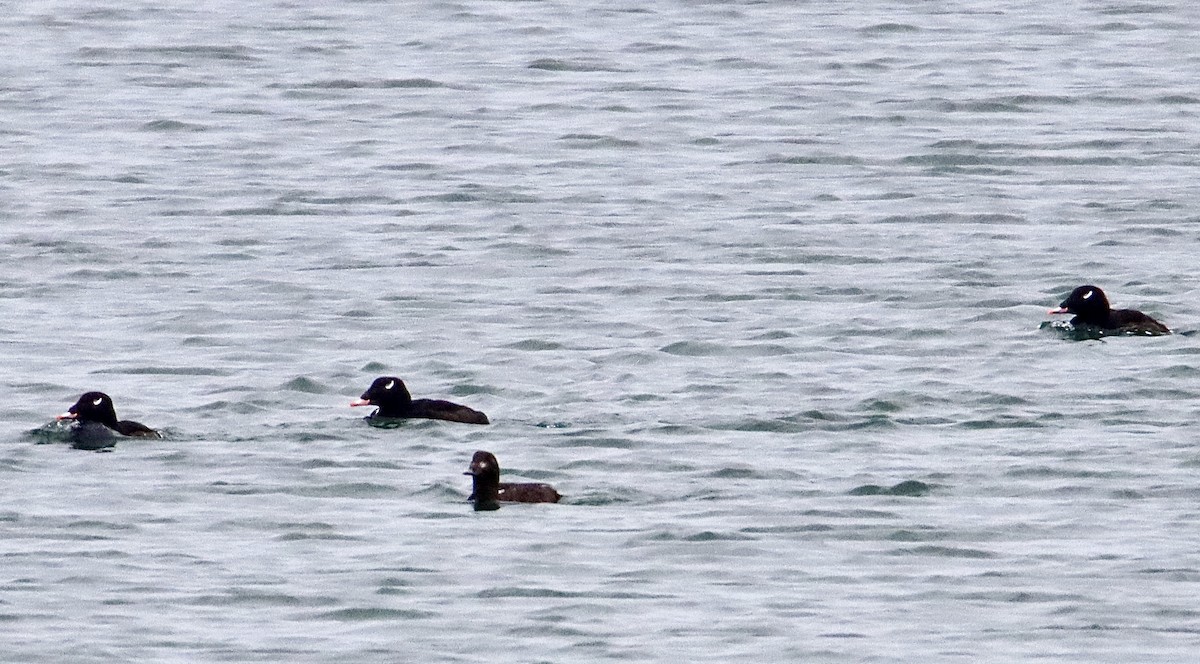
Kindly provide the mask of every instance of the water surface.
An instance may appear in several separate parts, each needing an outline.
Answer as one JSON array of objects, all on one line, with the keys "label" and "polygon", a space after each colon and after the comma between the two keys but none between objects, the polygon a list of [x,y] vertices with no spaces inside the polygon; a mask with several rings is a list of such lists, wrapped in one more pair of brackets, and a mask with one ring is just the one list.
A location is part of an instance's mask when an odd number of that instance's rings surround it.
[{"label": "water surface", "polygon": [[[1,661],[597,661],[1188,661],[1200,643],[1196,423],[1195,264],[1200,94],[1196,9],[1188,3],[642,3],[605,6],[476,0],[420,4],[163,3],[25,2],[0,17],[0,190],[4,353],[0,605]],[[1102,285],[1115,306],[1140,308],[1184,334],[1074,342],[1040,327],[1046,311],[1082,282]],[[30,435],[91,388],[112,394],[120,415],[164,429],[165,441],[122,441],[112,453],[84,453]],[[396,374],[420,397],[455,399],[489,414],[486,428],[425,421],[376,430],[347,406],[376,376]],[[565,502],[472,513],[464,471],[475,449],[494,451],[509,478],[554,483]],[[928,486],[916,494],[884,491],[907,481]]]}]

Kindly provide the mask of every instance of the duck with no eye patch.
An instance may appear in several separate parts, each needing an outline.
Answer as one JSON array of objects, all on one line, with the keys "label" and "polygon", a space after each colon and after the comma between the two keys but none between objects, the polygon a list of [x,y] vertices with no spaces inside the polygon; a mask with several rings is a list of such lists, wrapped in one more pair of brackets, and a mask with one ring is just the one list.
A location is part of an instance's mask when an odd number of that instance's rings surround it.
[{"label": "duck with no eye patch", "polygon": [[118,420],[112,400],[108,395],[102,392],[91,391],[84,394],[65,412],[57,416],[57,420],[74,420],[79,424],[72,428],[71,435],[72,446],[77,449],[98,450],[115,446],[116,438],[113,432],[128,437],[162,438],[158,432],[138,422],[127,420]]},{"label": "duck with no eye patch", "polygon": [[1047,314],[1073,314],[1074,318],[1070,321],[1073,326],[1087,325],[1106,331],[1134,335],[1156,336],[1171,334],[1171,330],[1165,325],[1140,311],[1129,309],[1113,310],[1104,292],[1098,287],[1091,285],[1084,285],[1076,288],[1060,303],[1059,308],[1050,310]]},{"label": "duck with no eye patch", "polygon": [[484,451],[476,451],[468,469],[464,474],[473,476],[473,491],[468,500],[474,501],[474,511],[492,511],[500,508],[500,502],[557,503],[562,497],[551,485],[541,483],[503,483],[499,481],[500,469],[496,458],[492,453]]},{"label": "duck with no eye patch", "polygon": [[385,376],[376,379],[358,400],[351,402],[352,407],[373,405],[378,408],[370,415],[368,419],[379,418],[398,419],[403,418],[418,418],[442,420],[474,424],[490,424],[485,414],[465,406],[444,400],[422,399],[413,399],[402,380],[396,377]]}]

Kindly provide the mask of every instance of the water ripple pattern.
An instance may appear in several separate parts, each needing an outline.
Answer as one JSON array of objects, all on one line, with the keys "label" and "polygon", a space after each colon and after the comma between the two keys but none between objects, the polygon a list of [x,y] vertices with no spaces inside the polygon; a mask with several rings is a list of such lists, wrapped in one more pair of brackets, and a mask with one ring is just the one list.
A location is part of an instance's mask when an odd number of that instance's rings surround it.
[{"label": "water ripple pattern", "polygon": [[[4,436],[0,438],[1,662],[757,661],[1190,662],[1200,641],[1200,547],[1196,260],[1200,222],[1200,10],[1183,1],[1074,3],[750,2],[502,2],[17,2],[0,16],[0,216]],[[1047,311],[1081,283],[1102,285],[1116,306],[1138,308],[1176,329],[1174,336],[1074,341],[1042,325]],[[415,396],[455,400],[489,414],[489,427],[419,420],[377,429],[347,406],[379,375],[402,375]],[[164,440],[123,440],[107,454],[70,450],[51,421],[88,389],[112,394],[119,414],[162,430]],[[476,449],[495,452],[508,479],[555,484],[564,502],[472,512],[466,466]]]}]

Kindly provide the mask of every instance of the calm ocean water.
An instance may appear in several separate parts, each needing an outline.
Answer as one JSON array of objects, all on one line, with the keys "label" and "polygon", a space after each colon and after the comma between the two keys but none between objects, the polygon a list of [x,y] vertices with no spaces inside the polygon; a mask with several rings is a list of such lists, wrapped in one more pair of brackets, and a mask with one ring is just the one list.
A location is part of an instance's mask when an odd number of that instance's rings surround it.
[{"label": "calm ocean water", "polygon": [[[1200,243],[1200,10],[1189,2],[637,2],[233,3],[21,2],[0,15],[0,188],[3,330],[0,460],[0,662],[793,661],[1184,662],[1200,648],[1200,481],[1195,257]],[[1072,287],[1101,284],[1116,306],[1142,308],[1183,334],[1073,342],[1039,325]],[[394,431],[369,428],[347,404],[382,374],[402,375],[416,396],[453,399],[487,412],[490,427],[414,421]],[[164,429],[164,441],[123,440],[112,453],[80,452],[36,434],[85,390],[111,393],[120,415]],[[565,502],[472,513],[464,471],[475,449],[494,451],[508,477],[554,483]],[[929,486],[915,496],[870,493],[909,480]]]}]

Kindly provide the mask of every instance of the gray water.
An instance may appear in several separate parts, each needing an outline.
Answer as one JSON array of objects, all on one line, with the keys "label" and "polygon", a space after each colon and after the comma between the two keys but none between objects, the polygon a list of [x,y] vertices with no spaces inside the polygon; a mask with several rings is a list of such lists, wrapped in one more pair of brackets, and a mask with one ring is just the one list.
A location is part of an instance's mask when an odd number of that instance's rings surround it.
[{"label": "gray water", "polygon": [[[1185,662],[1200,647],[1200,534],[1195,263],[1200,232],[1200,12],[1191,2],[671,2],[245,3],[23,1],[0,13],[0,217],[4,435],[0,441],[0,660],[7,662],[960,661]],[[1075,342],[1042,325],[1048,310],[1082,282],[1103,286],[1116,306],[1141,308],[1182,334]],[[110,454],[78,451],[37,434],[85,390],[111,393],[120,415],[164,430],[163,441],[123,440]],[[347,405],[377,376],[396,374],[420,397],[453,399],[488,413],[490,427],[426,421],[375,430]],[[565,502],[472,513],[464,471],[475,449],[494,451],[508,478],[552,482]],[[929,487],[915,495],[868,494],[909,480]]]}]

